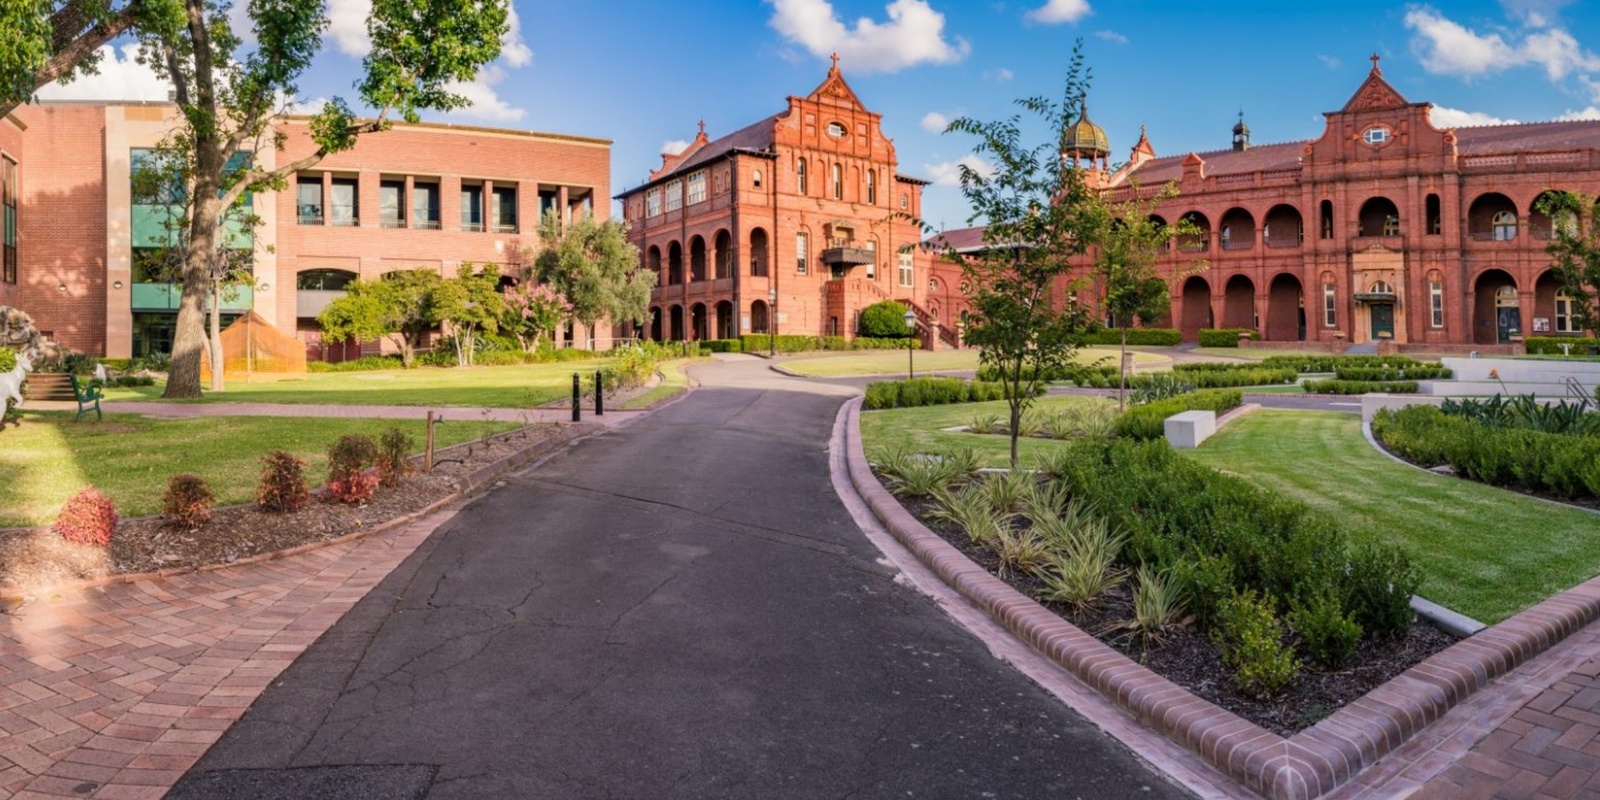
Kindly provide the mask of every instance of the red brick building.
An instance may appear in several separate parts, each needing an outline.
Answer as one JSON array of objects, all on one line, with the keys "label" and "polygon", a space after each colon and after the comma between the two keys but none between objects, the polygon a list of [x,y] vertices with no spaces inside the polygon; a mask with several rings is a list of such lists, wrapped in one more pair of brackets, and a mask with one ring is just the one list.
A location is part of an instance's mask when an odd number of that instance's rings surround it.
[{"label": "red brick building", "polygon": [[[1159,158],[1143,132],[1123,167],[1107,169],[1103,133],[1085,118],[1063,154],[1086,164],[1087,176],[1114,202],[1175,182],[1180,194],[1155,208],[1163,222],[1188,218],[1205,233],[1174,241],[1162,264],[1174,280],[1170,323],[1192,342],[1201,328],[1253,328],[1266,341],[1320,348],[1390,339],[1402,349],[1459,350],[1508,347],[1514,336],[1574,333],[1569,303],[1559,293],[1545,252],[1553,222],[1537,210],[1539,197],[1550,190],[1600,193],[1600,121],[1571,121],[1439,130],[1430,121],[1431,104],[1409,102],[1385,81],[1374,57],[1370,74],[1341,109],[1326,113],[1326,130],[1317,140],[1255,146],[1241,118],[1230,149]],[[946,234],[957,245],[981,245],[981,232],[969,230]],[[1205,270],[1183,278],[1198,259]]]},{"label": "red brick building", "polygon": [[880,115],[869,111],[845,81],[835,60],[824,81],[806,97],[788,97],[787,109],[713,141],[701,130],[686,150],[664,158],[647,182],[617,195],[646,268],[660,275],[652,299],[649,335],[656,340],[706,340],[758,333],[855,336],[859,311],[886,298],[907,302],[917,309],[926,338],[944,311],[925,302],[932,256],[918,247],[922,180],[900,175],[893,142],[883,133]]},{"label": "red brick building", "polygon": [[[362,346],[323,347],[314,317],[355,277],[372,278],[396,269],[432,268],[452,277],[461,263],[490,264],[514,274],[538,240],[538,221],[546,210],[558,210],[567,220],[583,214],[608,215],[609,140],[523,131],[424,123],[364,136],[352,150],[334,155],[289,181],[288,189],[249,198],[261,224],[251,233],[236,234],[240,247],[252,249],[255,285],[223,300],[225,318],[253,309],[278,328],[305,340],[309,359],[338,359],[360,354]],[[137,161],[172,129],[177,109],[169,104],[114,103],[49,103],[22,107],[0,124],[0,172],[14,162],[17,188],[0,191],[7,213],[16,197],[16,268],[0,273],[0,303],[21,308],[58,341],[74,349],[109,357],[135,356],[170,349],[179,291],[151,272],[145,255],[166,245],[170,235],[161,199],[136,196],[130,181]],[[265,167],[312,152],[305,117],[284,121],[285,150],[260,154]],[[594,336],[580,329],[566,333],[573,344],[609,346],[610,331]]]}]

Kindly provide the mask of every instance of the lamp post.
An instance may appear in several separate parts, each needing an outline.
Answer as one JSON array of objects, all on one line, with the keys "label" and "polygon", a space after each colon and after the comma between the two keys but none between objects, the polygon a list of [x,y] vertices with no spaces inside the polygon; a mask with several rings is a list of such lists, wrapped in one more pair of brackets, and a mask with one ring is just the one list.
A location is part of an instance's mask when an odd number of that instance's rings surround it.
[{"label": "lamp post", "polygon": [[777,301],[777,293],[775,287],[771,287],[768,292],[769,306],[769,359],[775,357],[775,341],[777,333],[777,313],[776,309]]},{"label": "lamp post", "polygon": [[[915,336],[917,319],[915,312],[909,306],[903,315],[909,334],[913,337]],[[908,345],[908,379],[914,379],[914,352],[917,343],[913,338]]]}]

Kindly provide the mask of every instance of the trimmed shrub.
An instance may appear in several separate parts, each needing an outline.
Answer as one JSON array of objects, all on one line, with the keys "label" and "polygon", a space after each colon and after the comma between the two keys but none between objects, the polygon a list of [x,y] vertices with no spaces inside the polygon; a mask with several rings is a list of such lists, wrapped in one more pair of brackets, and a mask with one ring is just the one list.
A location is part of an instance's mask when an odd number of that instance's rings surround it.
[{"label": "trimmed shrub", "polygon": [[[1179,330],[1167,328],[1129,328],[1127,345],[1134,346],[1175,346],[1181,343],[1182,335]],[[1099,328],[1086,333],[1081,341],[1086,345],[1096,345],[1109,346],[1121,344],[1121,330],[1113,328]]]},{"label": "trimmed shrub", "polygon": [[720,339],[701,342],[701,347],[705,350],[714,353],[725,353],[730,352],[735,353],[742,352],[743,348],[743,342],[739,339]]},{"label": "trimmed shrub", "polygon": [[1271,356],[1261,360],[1260,366],[1268,368],[1292,368],[1301,373],[1332,373],[1343,367],[1368,367],[1405,368],[1423,363],[1412,357],[1403,355],[1335,355],[1298,354]]},{"label": "trimmed shrub", "polygon": [[358,503],[367,501],[374,495],[378,482],[378,476],[365,471],[376,462],[379,453],[377,444],[370,436],[354,434],[344,434],[328,450],[329,473],[327,483],[331,494],[336,501],[344,503]]},{"label": "trimmed shrub", "polygon": [[403,362],[399,356],[365,356],[360,358],[334,363],[323,361],[307,361],[307,372],[314,373],[345,372],[397,369],[403,368]]},{"label": "trimmed shrub", "polygon": [[1218,629],[1213,638],[1223,648],[1223,662],[1234,669],[1237,686],[1245,693],[1266,698],[1276,693],[1296,677],[1300,666],[1290,649],[1283,642],[1282,630],[1272,611],[1272,604],[1268,598],[1258,599],[1253,591],[1244,591],[1225,601],[1219,615]]},{"label": "trimmed shrub", "polygon": [[1372,422],[1373,435],[1396,456],[1428,468],[1447,463],[1459,476],[1499,486],[1520,486],[1533,491],[1548,491],[1569,499],[1600,497],[1600,437],[1559,434],[1519,428],[1497,428],[1447,414],[1441,409],[1428,406],[1411,406],[1397,411],[1381,410]]},{"label": "trimmed shrub", "polygon": [[109,387],[132,387],[153,386],[155,382],[154,378],[150,376],[125,376],[112,377],[104,384]]},{"label": "trimmed shrub", "polygon": [[86,486],[67,500],[52,527],[53,532],[70,542],[99,547],[108,546],[119,522],[114,502],[93,486]]},{"label": "trimmed shrub", "polygon": [[376,463],[380,484],[386,487],[393,487],[398,485],[403,476],[411,470],[409,455],[414,446],[414,439],[403,430],[397,427],[391,427],[382,433],[378,441],[378,453]]},{"label": "trimmed shrub", "polygon": [[1300,636],[1302,650],[1311,662],[1325,669],[1337,669],[1349,660],[1359,643],[1363,630],[1350,613],[1346,612],[1338,598],[1329,593],[1315,596],[1296,604],[1288,617],[1291,628]]},{"label": "trimmed shrub", "polygon": [[1419,385],[1415,380],[1399,381],[1373,381],[1339,380],[1326,380],[1306,381],[1303,385],[1308,393],[1339,395],[1350,395],[1372,393],[1411,394],[1419,391]]},{"label": "trimmed shrub", "polygon": [[265,511],[279,513],[291,513],[303,508],[309,497],[304,474],[304,462],[285,451],[278,450],[262,458],[264,467],[257,495],[257,505]]},{"label": "trimmed shrub", "polygon": [[1348,574],[1344,581],[1347,593],[1345,604],[1355,622],[1374,635],[1394,638],[1404,634],[1414,620],[1409,601],[1422,583],[1421,573],[1408,555],[1397,547],[1369,542],[1358,548],[1350,557]]},{"label": "trimmed shrub", "polygon": [[162,500],[162,516],[170,523],[179,527],[192,530],[201,527],[212,518],[216,498],[202,477],[193,474],[183,473],[171,476]]},{"label": "trimmed shrub", "polygon": [[1582,336],[1531,336],[1524,339],[1527,354],[1554,355],[1559,356],[1563,355],[1562,344],[1569,345],[1568,354],[1575,356],[1592,355],[1600,355],[1600,342],[1592,337]]},{"label": "trimmed shrub", "polygon": [[1198,334],[1198,344],[1203,347],[1237,347],[1240,333],[1248,333],[1251,341],[1259,339],[1258,333],[1254,329],[1238,328],[1226,328],[1224,329],[1201,329]]},{"label": "trimmed shrub", "polygon": [[998,400],[1006,399],[1007,386],[1001,383],[981,381],[967,382],[957,378],[939,377],[927,377],[907,380],[872,382],[867,387],[864,403],[865,410],[875,410]]},{"label": "trimmed shrub", "polygon": [[1210,410],[1220,414],[1242,405],[1242,392],[1236,389],[1200,390],[1133,407],[1118,418],[1116,428],[1118,436],[1135,439],[1159,439],[1164,435],[1163,424],[1166,418],[1178,413],[1191,410]]},{"label": "trimmed shrub", "polygon": [[1355,381],[1408,381],[1451,378],[1452,373],[1450,369],[1437,364],[1417,364],[1393,367],[1385,366],[1372,367],[1366,366],[1336,366],[1335,376],[1338,380]]},{"label": "trimmed shrub", "polygon": [[902,338],[911,335],[903,318],[908,308],[904,304],[893,300],[884,300],[869,306],[861,312],[858,327],[859,336],[876,338]]}]

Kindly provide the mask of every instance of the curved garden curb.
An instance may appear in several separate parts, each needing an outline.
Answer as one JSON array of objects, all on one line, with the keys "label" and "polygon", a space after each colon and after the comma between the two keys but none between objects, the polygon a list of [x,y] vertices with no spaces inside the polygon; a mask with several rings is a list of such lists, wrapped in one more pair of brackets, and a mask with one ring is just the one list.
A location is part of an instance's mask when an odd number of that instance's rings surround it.
[{"label": "curved garden curb", "polygon": [[[554,436],[541,440],[474,471],[457,477],[455,491],[421,509],[401,515],[363,530],[354,531],[337,537],[237,559],[231,562],[179,567],[140,573],[125,573],[37,586],[13,584],[0,586],[0,596],[49,593],[166,578],[185,574],[200,573],[276,560],[380,534],[423,517],[478,490],[495,479],[596,431],[597,427],[591,424],[582,423],[560,427]],[[435,457],[441,456],[476,443],[464,443],[437,451]]]},{"label": "curved garden curb", "polygon": [[1429,658],[1313,726],[1286,739],[1188,692],[1078,629],[978,566],[919,522],[879,482],[867,462],[860,438],[860,397],[848,401],[846,462],[852,484],[884,527],[944,581],[1004,627],[1146,725],[1178,743],[1251,789],[1278,800],[1302,800],[1327,794],[1400,745],[1470,695],[1600,616],[1600,578],[1591,579]]}]

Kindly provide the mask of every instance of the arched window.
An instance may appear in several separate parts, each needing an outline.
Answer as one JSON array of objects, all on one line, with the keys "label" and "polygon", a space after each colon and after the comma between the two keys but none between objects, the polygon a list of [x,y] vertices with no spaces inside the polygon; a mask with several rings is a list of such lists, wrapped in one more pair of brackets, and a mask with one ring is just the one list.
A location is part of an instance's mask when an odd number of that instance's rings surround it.
[{"label": "arched window", "polygon": [[1517,226],[1516,213],[1509,211],[1499,211],[1492,217],[1492,240],[1497,241],[1510,241],[1516,238]]},{"label": "arched window", "polygon": [[1574,315],[1576,308],[1574,298],[1564,292],[1556,294],[1555,301],[1555,331],[1565,333],[1577,333],[1583,331]]},{"label": "arched window", "polygon": [[873,280],[876,276],[876,240],[872,239],[868,239],[865,243],[865,248],[870,255],[870,259],[866,266],[866,279]]},{"label": "arched window", "polygon": [[805,232],[796,233],[796,254],[797,262],[796,275],[808,275],[808,236]]},{"label": "arched window", "polygon": [[1324,326],[1328,328],[1333,328],[1337,326],[1335,283],[1332,273],[1324,273],[1322,277],[1323,291],[1323,304]]},{"label": "arched window", "polygon": [[901,210],[907,210],[909,206],[909,197],[908,193],[902,193],[900,200],[900,206]]},{"label": "arched window", "polygon": [[1495,304],[1497,308],[1514,308],[1518,307],[1518,298],[1515,286],[1509,285],[1503,285],[1496,289],[1495,294]]},{"label": "arched window", "polygon": [[835,200],[842,199],[843,175],[842,163],[833,163],[832,168],[831,182],[832,188],[832,195]]},{"label": "arched window", "polygon": [[758,169],[753,171],[752,182],[754,188],[762,188],[763,175],[761,170]]},{"label": "arched window", "polygon": [[1431,320],[1431,328],[1444,328],[1444,297],[1442,275],[1437,271],[1428,273]]},{"label": "arched window", "polygon": [[808,193],[807,166],[806,160],[802,158],[798,160],[797,169],[797,186],[799,194],[804,195]]},{"label": "arched window", "polygon": [[1373,283],[1368,293],[1375,294],[1394,294],[1393,288],[1387,283],[1381,280]]},{"label": "arched window", "polygon": [[875,170],[868,170],[866,176],[866,188],[867,198],[866,202],[870,205],[876,205],[876,191]]}]

